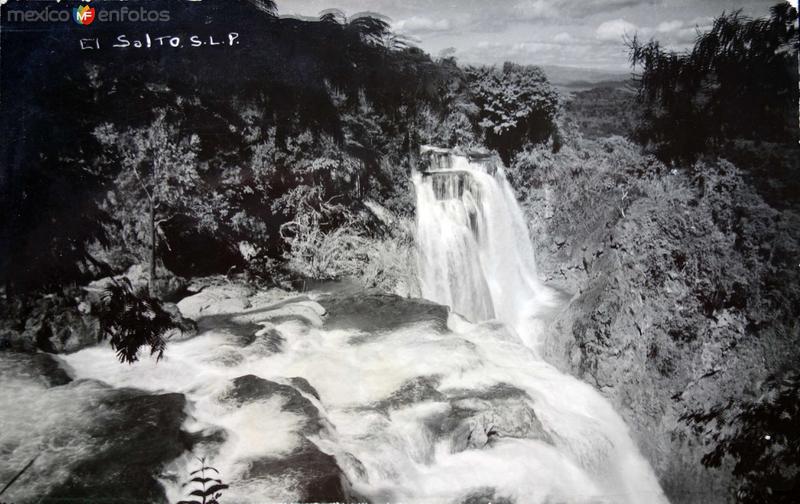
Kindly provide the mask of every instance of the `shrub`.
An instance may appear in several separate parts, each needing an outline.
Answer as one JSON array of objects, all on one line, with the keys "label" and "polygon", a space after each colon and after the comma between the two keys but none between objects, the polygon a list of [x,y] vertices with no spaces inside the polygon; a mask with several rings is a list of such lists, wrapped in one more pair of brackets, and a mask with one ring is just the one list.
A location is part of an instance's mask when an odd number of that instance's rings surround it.
[{"label": "shrub", "polygon": [[121,362],[133,363],[137,361],[140,348],[148,345],[151,355],[156,355],[157,361],[161,358],[166,347],[165,335],[171,331],[179,329],[179,326],[170,313],[165,310],[157,299],[147,294],[136,295],[128,277],[123,277],[120,281],[114,281],[108,286],[102,296],[102,305],[98,313],[102,337],[109,340]]},{"label": "shrub", "polygon": [[324,220],[317,211],[299,212],[293,220],[284,224],[281,228],[281,235],[289,247],[284,256],[287,268],[298,275],[311,279],[324,280],[356,275],[360,269],[360,265],[365,262],[366,243],[364,238],[358,234],[348,213],[345,223],[326,230]]},{"label": "shrub", "polygon": [[389,292],[405,296],[420,296],[416,271],[416,252],[413,231],[414,222],[408,219],[394,221],[390,231],[387,236],[366,240],[366,261],[361,266],[358,276],[360,282],[367,288],[376,288],[385,292]]}]

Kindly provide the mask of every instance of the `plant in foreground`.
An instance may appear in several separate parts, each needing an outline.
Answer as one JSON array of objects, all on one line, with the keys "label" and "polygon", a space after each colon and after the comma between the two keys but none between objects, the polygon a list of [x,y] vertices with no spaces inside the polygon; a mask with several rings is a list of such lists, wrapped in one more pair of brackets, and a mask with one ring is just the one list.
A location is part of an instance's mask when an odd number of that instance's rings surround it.
[{"label": "plant in foreground", "polygon": [[[219,500],[222,494],[222,490],[229,488],[227,484],[223,484],[219,476],[219,471],[213,467],[206,465],[206,457],[198,458],[201,464],[200,468],[190,473],[191,478],[184,486],[194,484],[197,488],[188,494],[199,499],[187,500],[180,501],[176,504],[219,504]],[[205,476],[208,471],[209,475],[211,472],[215,473],[218,477],[214,478]]]}]

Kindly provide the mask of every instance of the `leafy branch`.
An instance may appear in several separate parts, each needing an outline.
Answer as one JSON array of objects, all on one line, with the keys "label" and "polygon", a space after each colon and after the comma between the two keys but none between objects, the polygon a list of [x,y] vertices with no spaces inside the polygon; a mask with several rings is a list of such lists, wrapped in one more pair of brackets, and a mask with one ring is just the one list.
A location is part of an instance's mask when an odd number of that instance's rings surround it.
[{"label": "leafy branch", "polygon": [[[190,473],[191,478],[184,486],[194,484],[197,488],[188,494],[191,496],[201,498],[201,500],[182,500],[176,504],[219,504],[219,500],[222,495],[222,491],[230,487],[223,483],[219,477],[219,472],[216,468],[206,465],[206,457],[198,458],[201,464],[200,468]],[[215,478],[206,476],[206,474],[212,472],[218,476]]]}]

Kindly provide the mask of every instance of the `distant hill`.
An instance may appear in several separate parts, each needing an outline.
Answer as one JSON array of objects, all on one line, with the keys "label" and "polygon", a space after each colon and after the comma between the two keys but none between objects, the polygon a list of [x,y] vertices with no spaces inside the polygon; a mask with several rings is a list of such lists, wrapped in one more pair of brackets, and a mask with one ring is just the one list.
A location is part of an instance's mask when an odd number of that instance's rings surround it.
[{"label": "distant hill", "polygon": [[614,135],[625,136],[630,135],[637,120],[637,107],[635,99],[635,94],[632,89],[597,85],[596,87],[586,90],[574,90],[570,99],[566,104],[566,116],[575,123],[586,138],[602,138]]},{"label": "distant hill", "polygon": [[599,87],[604,88],[611,88],[623,90],[627,89],[630,78],[630,72],[615,72],[588,68],[548,65],[541,66],[547,76],[549,81],[564,95],[569,96],[578,91],[583,91]]},{"label": "distant hill", "polygon": [[564,85],[576,82],[585,82],[590,84],[594,84],[606,81],[621,81],[628,80],[630,76],[630,72],[624,71],[609,71],[596,69],[576,67],[549,65],[540,65],[549,79],[552,83]]}]

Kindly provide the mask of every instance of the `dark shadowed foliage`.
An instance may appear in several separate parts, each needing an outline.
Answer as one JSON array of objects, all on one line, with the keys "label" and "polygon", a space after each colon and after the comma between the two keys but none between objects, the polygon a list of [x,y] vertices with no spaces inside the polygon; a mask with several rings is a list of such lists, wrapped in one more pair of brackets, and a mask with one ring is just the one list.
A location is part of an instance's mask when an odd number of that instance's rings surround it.
[{"label": "dark shadowed foliage", "polygon": [[[172,256],[185,258],[195,252],[181,245],[201,242],[223,249],[202,251],[218,262],[181,260],[182,264],[203,263],[203,273],[224,272],[241,263],[229,249],[243,239],[257,246],[257,260],[281,256],[285,247],[277,230],[293,218],[292,195],[320,188],[325,200],[335,196],[344,207],[357,211],[365,197],[389,201],[394,211],[411,212],[408,190],[409,153],[416,153],[418,116],[425,110],[441,112],[452,96],[453,65],[441,65],[390,32],[388,22],[375,16],[346,17],[327,12],[318,22],[276,17],[273,1],[180,2],[152,1],[148,7],[170,9],[170,23],[94,24],[91,32],[109,45],[119,33],[169,30],[219,38],[234,30],[239,34],[237,47],[191,50],[119,50],[81,51],[74,26],[56,24],[46,38],[13,22],[4,27],[2,69],[4,89],[26,89],[15,100],[3,100],[3,131],[8,132],[3,143],[2,205],[2,276],[9,292],[52,288],[57,284],[83,281],[101,269],[104,260],[90,254],[92,244],[119,249],[134,261],[153,261],[143,250],[154,249],[162,262],[175,263]],[[192,166],[185,167],[204,194],[184,203],[204,210],[153,226],[157,240],[144,236],[148,218],[146,198],[109,198],[126,166],[124,153],[116,152],[93,133],[104,124],[116,133],[105,140],[135,136],[166,116],[165,129],[180,139],[193,138]],[[207,240],[209,229],[218,240]],[[158,247],[142,246],[157,241]]]},{"label": "dark shadowed foliage", "polygon": [[727,457],[734,461],[734,475],[740,479],[736,490],[737,502],[744,504],[793,504],[800,493],[800,375],[794,370],[779,376],[773,376],[762,385],[758,396],[748,401],[731,401],[704,411],[693,412],[682,418],[705,436],[712,448],[702,459],[704,465],[718,468]]},{"label": "dark shadowed foliage", "polygon": [[165,335],[170,331],[178,328],[170,314],[163,308],[158,300],[145,294],[137,295],[134,291],[130,282],[126,277],[109,285],[103,295],[101,308],[98,315],[103,338],[108,339],[115,350],[120,361],[130,363],[138,361],[140,348],[145,346],[150,348],[150,353],[160,360],[166,347]]},{"label": "dark shadowed foliage", "polygon": [[704,152],[719,152],[727,140],[742,139],[786,143],[797,141],[798,83],[798,44],[797,11],[787,1],[773,6],[768,19],[750,19],[738,11],[723,14],[715,20],[710,31],[699,35],[692,50],[684,53],[678,53],[664,49],[658,41],[641,42],[637,37],[629,42],[630,60],[638,75],[639,99],[643,107],[643,120],[636,133],[638,141],[651,146],[663,160],[692,160]]},{"label": "dark shadowed foliage", "polygon": [[[192,485],[196,488],[188,494],[194,499],[178,501],[178,504],[219,504],[219,500],[222,495],[222,491],[229,488],[219,477],[219,471],[213,467],[206,465],[206,458],[197,458],[201,464],[201,468],[191,472],[192,477],[184,486]],[[218,476],[216,478],[205,475],[207,474],[211,475],[212,473]]]}]

